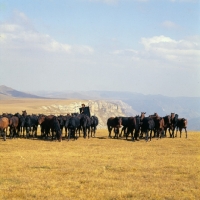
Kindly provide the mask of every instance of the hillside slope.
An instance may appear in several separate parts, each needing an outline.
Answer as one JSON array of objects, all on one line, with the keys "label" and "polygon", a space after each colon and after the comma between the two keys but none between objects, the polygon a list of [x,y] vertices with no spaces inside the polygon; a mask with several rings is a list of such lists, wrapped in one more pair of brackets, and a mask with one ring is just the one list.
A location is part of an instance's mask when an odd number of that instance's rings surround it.
[{"label": "hillside slope", "polygon": [[0,99],[13,98],[42,98],[42,97],[35,95],[19,91],[11,88],[4,85],[1,85],[0,88]]}]

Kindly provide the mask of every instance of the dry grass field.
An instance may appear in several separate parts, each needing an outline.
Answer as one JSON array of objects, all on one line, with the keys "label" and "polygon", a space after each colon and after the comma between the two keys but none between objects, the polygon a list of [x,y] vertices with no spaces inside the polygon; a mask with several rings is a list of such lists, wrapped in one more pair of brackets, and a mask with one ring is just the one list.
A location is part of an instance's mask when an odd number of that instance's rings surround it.
[{"label": "dry grass field", "polygon": [[[160,140],[154,139],[147,143],[143,140],[134,142],[121,139],[109,139],[107,130],[98,130],[96,134],[96,138],[84,139],[81,136],[77,141],[69,140],[71,141],[63,140],[62,143],[49,140],[31,139],[8,139],[5,141],[0,137],[0,199],[67,199],[71,200],[78,199],[112,200],[125,199],[153,199],[157,200],[162,199],[170,200],[175,199],[200,199],[200,132],[196,132],[188,131],[188,137],[186,140],[184,132],[182,138],[163,138]],[[0,108],[1,112],[21,112],[21,110],[27,109],[29,113],[37,113],[31,105],[43,105],[42,99],[37,101],[31,100],[25,102],[19,100],[14,106],[12,101],[5,102],[1,101]]]},{"label": "dry grass field", "polygon": [[107,136],[107,130],[97,130],[96,138],[84,139],[82,137],[75,141],[71,141],[63,140],[61,143],[52,141],[34,139],[8,139],[4,142],[1,138],[0,145],[0,154],[1,158],[0,165],[0,199],[111,199],[199,199],[200,195],[199,191],[200,185],[200,132],[189,132],[188,139],[182,138],[164,138],[160,140],[155,139],[147,143],[143,140],[135,142],[129,141],[122,139],[109,139]]},{"label": "dry grass field", "polygon": [[0,102],[0,114],[3,112],[10,113],[14,113],[12,114],[19,112],[21,115],[22,110],[27,110],[28,114],[32,114],[32,113],[36,114],[41,113],[45,114],[43,109],[40,108],[43,106],[49,106],[53,104],[56,104],[67,105],[75,101],[81,101],[79,100],[74,100],[48,99],[22,99],[14,98],[12,99],[1,99]]}]

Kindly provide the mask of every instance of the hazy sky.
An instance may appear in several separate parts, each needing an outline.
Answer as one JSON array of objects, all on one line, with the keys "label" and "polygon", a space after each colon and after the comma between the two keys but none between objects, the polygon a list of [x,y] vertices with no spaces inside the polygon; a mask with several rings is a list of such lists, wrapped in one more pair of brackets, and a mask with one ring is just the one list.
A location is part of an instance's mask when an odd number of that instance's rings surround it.
[{"label": "hazy sky", "polygon": [[96,90],[105,90],[139,92],[145,94],[160,94],[168,96],[200,96],[200,0],[194,0],[33,0],[0,0],[0,85],[5,85],[21,91],[52,90],[56,91],[71,90],[79,91]]}]

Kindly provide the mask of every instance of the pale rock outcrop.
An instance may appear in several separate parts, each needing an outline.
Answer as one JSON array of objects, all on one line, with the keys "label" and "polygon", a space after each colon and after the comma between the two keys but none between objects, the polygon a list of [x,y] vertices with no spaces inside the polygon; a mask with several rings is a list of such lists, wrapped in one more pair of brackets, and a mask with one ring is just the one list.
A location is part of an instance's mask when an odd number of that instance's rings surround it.
[{"label": "pale rock outcrop", "polygon": [[91,115],[94,115],[98,117],[99,121],[98,129],[99,128],[106,128],[106,124],[107,120],[109,117],[122,116],[134,116],[138,114],[135,110],[132,109],[132,107],[122,101],[118,100],[114,101],[98,100],[89,100],[87,101],[83,100],[85,101],[74,102],[70,104],[66,105],[58,105],[54,104],[49,106],[44,106],[40,107],[41,112],[45,114],[64,115],[68,114],[69,113],[74,113],[78,112],[79,114],[79,108],[80,108],[82,103],[83,103],[87,106],[89,106]]}]

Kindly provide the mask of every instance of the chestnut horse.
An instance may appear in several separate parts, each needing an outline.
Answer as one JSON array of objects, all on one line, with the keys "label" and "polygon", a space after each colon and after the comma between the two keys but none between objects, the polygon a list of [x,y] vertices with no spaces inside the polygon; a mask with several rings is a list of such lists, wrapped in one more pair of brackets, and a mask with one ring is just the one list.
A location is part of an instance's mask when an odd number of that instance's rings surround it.
[{"label": "chestnut horse", "polygon": [[8,128],[9,124],[9,119],[6,117],[1,117],[0,120],[0,135],[2,135],[4,139],[5,142],[6,140],[6,131],[4,131]]}]

